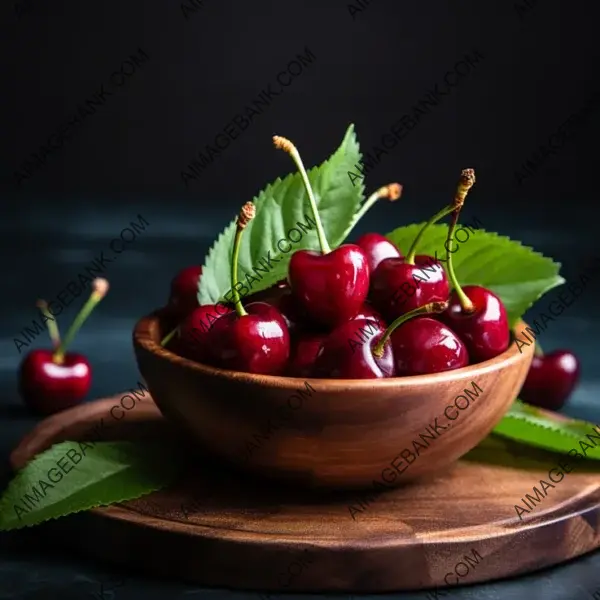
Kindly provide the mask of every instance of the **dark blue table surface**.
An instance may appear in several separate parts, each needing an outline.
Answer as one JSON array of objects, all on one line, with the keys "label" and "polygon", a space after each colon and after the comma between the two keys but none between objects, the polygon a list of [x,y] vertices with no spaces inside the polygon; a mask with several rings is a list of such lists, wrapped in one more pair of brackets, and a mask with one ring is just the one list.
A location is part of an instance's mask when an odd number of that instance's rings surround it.
[{"label": "dark blue table surface", "polygon": [[[206,248],[231,215],[212,212],[210,219],[191,208],[183,218],[176,218],[159,208],[144,208],[133,203],[109,212],[84,206],[70,215],[36,210],[36,220],[28,227],[33,238],[26,241],[15,228],[1,223],[0,252],[4,257],[5,281],[11,282],[1,297],[0,325],[2,332],[0,361],[1,395],[0,414],[0,448],[4,458],[37,420],[22,407],[16,392],[15,370],[20,359],[13,339],[34,316],[33,304],[40,295],[51,299],[102,250],[106,252],[111,239],[141,213],[149,224],[134,243],[106,268],[112,290],[76,339],[75,348],[89,357],[94,369],[94,381],[90,399],[118,392],[135,384],[138,376],[131,343],[132,326],[138,317],[165,302],[170,277],[180,267],[202,261]],[[150,574],[137,574],[75,556],[37,551],[34,543],[16,551],[11,537],[0,536],[2,546],[0,568],[0,598],[92,598],[105,585],[104,598],[134,598],[247,597],[249,593],[205,589],[175,581],[157,580]],[[583,379],[565,411],[572,415],[600,423],[600,409],[598,395],[600,359],[595,351],[600,322],[594,312],[599,283],[593,280],[585,294],[544,332],[540,340],[548,350],[563,346],[572,347],[582,358]],[[453,589],[450,596],[460,599],[487,599],[536,598],[549,600],[589,598],[600,585],[600,551],[561,566],[510,580]],[[515,230],[513,225],[511,234],[551,256],[567,257],[562,271],[569,280],[592,252],[583,237],[568,239],[558,231]],[[75,302],[61,318],[66,324],[79,305]],[[399,598],[427,598],[424,593],[392,594]],[[108,591],[122,578],[126,582],[112,593]],[[9,473],[5,465],[2,485],[8,481]],[[540,307],[548,302],[552,293],[540,302]],[[36,345],[46,342],[39,337]]]}]

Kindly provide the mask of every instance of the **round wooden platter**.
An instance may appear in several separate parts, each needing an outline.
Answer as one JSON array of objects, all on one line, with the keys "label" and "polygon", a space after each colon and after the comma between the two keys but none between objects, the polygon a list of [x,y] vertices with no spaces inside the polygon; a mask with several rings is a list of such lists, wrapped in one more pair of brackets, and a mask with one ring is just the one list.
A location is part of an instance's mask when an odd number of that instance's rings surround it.
[{"label": "round wooden platter", "polygon": [[[322,492],[294,489],[279,483],[256,479],[229,467],[212,456],[194,453],[193,467],[177,485],[130,502],[92,510],[53,521],[40,527],[59,532],[68,545],[101,559],[151,573],[158,573],[210,586],[252,590],[376,592],[409,590],[464,585],[525,573],[556,564],[596,549],[600,544],[600,468],[592,461],[576,468],[548,489],[530,512],[518,516],[514,505],[526,506],[521,499],[540,488],[540,479],[550,483],[549,470],[569,459],[492,436],[448,471],[399,489],[377,493]],[[151,399],[140,402],[118,422],[109,413],[122,396],[118,395],[71,409],[46,419],[24,438],[11,455],[12,468],[18,469],[40,452],[59,441],[86,439],[102,418],[111,439],[163,438],[169,443],[181,436],[165,421]]]}]

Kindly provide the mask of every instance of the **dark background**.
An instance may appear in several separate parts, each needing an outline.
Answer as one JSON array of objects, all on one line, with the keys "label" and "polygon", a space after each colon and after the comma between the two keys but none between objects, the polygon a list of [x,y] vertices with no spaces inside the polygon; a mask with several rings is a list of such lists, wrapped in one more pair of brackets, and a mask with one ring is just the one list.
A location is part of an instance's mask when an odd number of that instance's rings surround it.
[{"label": "dark background", "polygon": [[[349,123],[354,122],[362,147],[369,149],[467,54],[477,50],[485,57],[367,177],[367,192],[391,180],[403,183],[405,192],[398,204],[376,206],[357,229],[382,231],[427,218],[450,199],[461,168],[475,167],[478,183],[465,208],[464,220],[476,215],[488,228],[517,239],[560,261],[567,281],[579,274],[597,250],[597,140],[600,119],[590,100],[600,89],[596,74],[600,58],[592,2],[546,0],[515,3],[508,1],[402,2],[374,0],[351,16],[347,2],[206,1],[186,18],[180,4],[171,0],[93,2],[21,0],[18,11],[7,2],[0,8],[2,73],[0,166],[0,250],[5,274],[0,314],[1,352],[0,450],[4,458],[36,420],[19,405],[14,372],[21,358],[13,340],[35,315],[35,298],[52,299],[140,213],[151,225],[107,270],[112,292],[78,335],[75,349],[87,355],[96,370],[91,399],[136,386],[137,373],[131,345],[131,330],[136,318],[166,301],[170,279],[181,267],[202,262],[209,245],[242,206],[270,181],[293,170],[292,162],[272,148],[271,135],[285,135],[297,144],[307,165],[319,164],[337,148]],[[118,571],[73,557],[38,555],[31,546],[25,554],[5,548],[0,567],[0,598],[91,598],[101,583],[119,580]],[[565,412],[599,422],[597,335],[600,323],[595,314],[599,284],[594,279],[580,299],[539,338],[546,351],[565,345],[582,357],[583,380]],[[584,599],[600,586],[599,552],[565,566],[511,581],[452,590],[453,598],[505,598]],[[317,59],[186,188],[180,174],[196,153],[240,113],[307,45]],[[150,58],[32,175],[17,186],[14,172],[140,47]],[[127,573],[128,582],[109,598],[174,598],[233,595],[165,581],[159,583]],[[514,173],[573,114],[568,139],[518,186]],[[76,302],[60,316],[64,330],[80,304]]]}]

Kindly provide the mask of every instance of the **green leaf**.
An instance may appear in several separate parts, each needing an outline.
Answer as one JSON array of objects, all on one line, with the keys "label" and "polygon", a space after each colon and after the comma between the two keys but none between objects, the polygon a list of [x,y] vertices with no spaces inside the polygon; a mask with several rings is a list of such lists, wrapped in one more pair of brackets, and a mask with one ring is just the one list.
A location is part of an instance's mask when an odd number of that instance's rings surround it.
[{"label": "green leaf", "polygon": [[[507,310],[511,327],[521,318],[528,308],[545,293],[566,281],[559,275],[560,264],[526,246],[507,237],[480,229],[469,228],[465,227],[459,238],[466,241],[450,247],[456,248],[452,259],[456,275],[461,285],[481,285],[490,289],[500,297]],[[445,262],[446,258],[445,243],[448,231],[447,225],[432,225],[425,233],[417,249],[417,253],[434,256]],[[385,236],[406,252],[424,223],[398,228]]]},{"label": "green leaf", "polygon": [[[543,449],[566,454],[573,449],[590,459],[600,460],[600,447],[596,447],[596,439],[600,445],[600,426],[591,423],[566,417],[559,414],[543,410],[516,400],[502,420],[494,429],[493,433]],[[590,445],[591,449],[580,446],[580,442]]]},{"label": "green leaf", "polygon": [[0,498],[0,532],[36,525],[48,520],[57,518],[103,505],[108,505],[137,498],[163,488],[174,480],[179,473],[180,463],[163,448],[127,442],[62,442],[41,453],[19,471]]},{"label": "green leaf", "polygon": [[[242,295],[265,290],[286,277],[290,258],[294,251],[300,249],[320,249],[309,201],[299,173],[295,171],[282,180],[278,178],[255,197],[256,216],[246,227],[241,243],[238,267],[239,280],[250,289],[248,293],[241,287]],[[332,156],[319,166],[308,170],[308,176],[312,187],[327,240],[333,249],[344,240],[345,233],[364,197],[364,187],[363,183],[353,185],[347,174],[362,158],[353,125],[350,125],[340,146]],[[232,288],[230,270],[236,224],[234,219],[219,236],[206,258],[199,284],[198,299],[200,304],[214,303],[224,299],[224,295]],[[284,151],[273,149],[274,159],[290,165],[295,164]],[[288,241],[288,232],[294,228],[302,234],[292,233],[292,241]],[[254,277],[260,280],[247,280],[246,275]],[[303,230],[298,223],[305,225]],[[283,250],[278,245],[279,241]]]}]

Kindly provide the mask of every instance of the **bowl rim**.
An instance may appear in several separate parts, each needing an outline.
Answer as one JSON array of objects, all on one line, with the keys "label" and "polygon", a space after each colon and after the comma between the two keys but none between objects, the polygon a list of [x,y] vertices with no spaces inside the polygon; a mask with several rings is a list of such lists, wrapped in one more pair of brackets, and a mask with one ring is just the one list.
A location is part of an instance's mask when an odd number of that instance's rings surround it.
[{"label": "bowl rim", "polygon": [[161,316],[159,309],[137,320],[133,330],[133,343],[151,354],[174,364],[178,364],[201,374],[219,379],[276,388],[287,389],[297,392],[300,386],[308,384],[322,389],[326,387],[330,391],[345,391],[349,389],[357,390],[378,388],[382,390],[421,387],[426,383],[451,382],[471,378],[476,379],[481,375],[508,367],[521,360],[533,359],[535,344],[529,344],[522,352],[516,343],[515,333],[517,329],[521,330],[528,325],[520,318],[511,329],[512,342],[506,351],[489,360],[464,367],[439,373],[376,379],[344,379],[308,378],[255,374],[209,366],[178,355],[167,349],[160,346],[155,336]]}]

